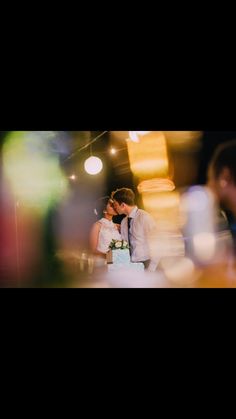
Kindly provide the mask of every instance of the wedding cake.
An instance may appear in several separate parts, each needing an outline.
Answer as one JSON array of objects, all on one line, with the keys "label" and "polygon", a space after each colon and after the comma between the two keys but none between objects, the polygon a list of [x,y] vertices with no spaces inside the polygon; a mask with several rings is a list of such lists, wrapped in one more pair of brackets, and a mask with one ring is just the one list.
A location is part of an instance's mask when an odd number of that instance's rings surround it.
[{"label": "wedding cake", "polygon": [[110,272],[120,270],[130,270],[143,271],[144,269],[144,264],[142,263],[137,263],[131,262],[129,248],[128,249],[128,244],[126,241],[122,240],[121,241],[117,240],[112,240],[109,251],[107,254],[107,262],[108,272]]}]

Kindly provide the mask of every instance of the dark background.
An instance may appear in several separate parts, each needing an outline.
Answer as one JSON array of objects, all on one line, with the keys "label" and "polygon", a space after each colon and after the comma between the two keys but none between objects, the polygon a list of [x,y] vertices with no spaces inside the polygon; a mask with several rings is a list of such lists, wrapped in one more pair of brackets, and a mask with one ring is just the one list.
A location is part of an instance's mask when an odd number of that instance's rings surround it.
[{"label": "dark background", "polygon": [[236,131],[205,131],[203,135],[202,144],[202,149],[200,153],[200,163],[199,167],[197,183],[202,184],[204,184],[206,181],[207,166],[215,149],[219,144],[229,140],[236,139]]}]

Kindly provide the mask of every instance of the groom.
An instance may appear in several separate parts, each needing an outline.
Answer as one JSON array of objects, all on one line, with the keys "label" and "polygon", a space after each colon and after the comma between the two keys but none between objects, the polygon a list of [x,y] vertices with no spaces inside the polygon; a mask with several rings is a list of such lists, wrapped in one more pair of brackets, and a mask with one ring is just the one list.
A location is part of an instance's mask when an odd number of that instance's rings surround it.
[{"label": "groom", "polygon": [[139,208],[135,205],[135,194],[131,189],[125,188],[114,190],[111,195],[114,209],[120,214],[125,214],[126,216],[121,223],[121,234],[123,239],[129,242],[131,257],[131,262],[143,262],[146,270],[152,272],[156,270],[159,260],[150,255],[149,245],[148,241],[151,235],[155,234],[156,230],[156,223],[149,213]]}]

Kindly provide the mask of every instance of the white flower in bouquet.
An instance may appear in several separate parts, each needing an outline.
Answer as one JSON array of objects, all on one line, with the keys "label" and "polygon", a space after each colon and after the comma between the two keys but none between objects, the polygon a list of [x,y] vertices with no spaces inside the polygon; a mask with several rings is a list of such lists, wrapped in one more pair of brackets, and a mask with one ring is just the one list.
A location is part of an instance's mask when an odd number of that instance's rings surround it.
[{"label": "white flower in bouquet", "polygon": [[129,246],[127,241],[123,240],[115,240],[113,239],[110,244],[109,247],[109,249],[113,250],[118,249],[129,249]]}]

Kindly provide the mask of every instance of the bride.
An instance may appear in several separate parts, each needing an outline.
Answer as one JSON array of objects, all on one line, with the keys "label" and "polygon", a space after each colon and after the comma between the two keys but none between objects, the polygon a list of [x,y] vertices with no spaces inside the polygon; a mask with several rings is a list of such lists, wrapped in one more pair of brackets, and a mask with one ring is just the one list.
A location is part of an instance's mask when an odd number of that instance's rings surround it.
[{"label": "bride", "polygon": [[[103,208],[102,212],[103,214],[102,218],[97,221],[97,222],[93,224],[90,235],[90,246],[93,253],[94,254],[105,258],[107,253],[109,249],[109,246],[112,240],[113,239],[117,240],[121,240],[121,236],[119,230],[120,226],[112,222],[113,216],[117,215],[117,213],[113,207],[113,202],[110,197],[106,197],[99,200],[103,202]],[[95,208],[94,213],[99,214]]]}]

